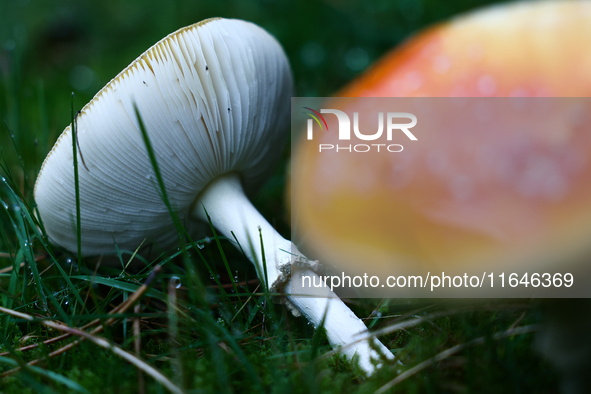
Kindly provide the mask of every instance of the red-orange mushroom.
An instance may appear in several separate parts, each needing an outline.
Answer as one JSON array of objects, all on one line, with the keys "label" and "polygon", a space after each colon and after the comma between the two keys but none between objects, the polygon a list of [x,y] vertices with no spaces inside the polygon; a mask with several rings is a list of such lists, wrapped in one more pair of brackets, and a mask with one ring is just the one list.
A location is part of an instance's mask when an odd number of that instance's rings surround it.
[{"label": "red-orange mushroom", "polygon": [[[405,144],[405,151],[394,157],[374,156],[371,163],[340,160],[338,174],[346,179],[363,179],[367,187],[355,189],[333,180],[339,176],[323,169],[315,145],[300,143],[293,161],[292,205],[298,225],[306,234],[307,248],[315,250],[314,255],[353,270],[395,275],[400,267],[412,270],[413,264],[439,272],[459,267],[483,267],[496,260],[496,274],[529,269],[529,273],[564,272],[574,268],[587,274],[591,245],[588,240],[591,228],[591,123],[588,99],[578,100],[579,109],[567,109],[568,99],[541,99],[556,106],[553,111],[538,111],[539,128],[521,132],[476,133],[472,130],[441,128],[440,134],[431,139],[420,136],[418,142]],[[466,15],[424,31],[389,54],[336,96],[357,97],[590,97],[591,90],[591,2],[581,1],[529,2],[495,6]],[[537,338],[537,348],[554,363],[563,376],[561,391],[567,393],[590,392],[591,384],[588,362],[591,352],[591,343],[587,338],[591,324],[589,299],[546,302],[547,313],[544,325]],[[418,118],[420,123],[436,123],[438,114]],[[336,134],[324,133],[325,143],[337,143]],[[391,183],[393,173],[399,176]]]},{"label": "red-orange mushroom", "polygon": [[[293,161],[292,204],[299,228],[306,232],[307,249],[328,261],[341,264],[355,274],[372,271],[387,276],[410,267],[435,270],[484,266],[496,261],[499,271],[527,267],[549,268],[558,261],[565,267],[591,252],[587,236],[591,231],[591,119],[587,102],[556,101],[551,101],[552,111],[539,108],[530,113],[540,118],[523,131],[494,132],[491,123],[485,126],[490,132],[475,133],[472,128],[439,128],[436,134],[405,144],[405,151],[395,155],[374,155],[359,162],[359,155],[340,155],[338,165],[327,172],[317,145],[300,143]],[[349,97],[433,97],[590,96],[591,87],[591,2],[529,2],[488,8],[427,30],[394,51],[336,96]],[[418,118],[421,124],[444,125],[445,114],[441,112]],[[323,143],[338,144],[338,134],[326,132],[321,137]]]},{"label": "red-orange mushroom", "polygon": [[426,30],[387,55],[368,71],[336,95],[342,97],[509,97],[513,96],[578,97],[590,96],[591,90],[591,52],[589,48],[591,33],[591,3],[584,1],[565,1],[561,2],[529,2],[494,6],[465,15]]}]

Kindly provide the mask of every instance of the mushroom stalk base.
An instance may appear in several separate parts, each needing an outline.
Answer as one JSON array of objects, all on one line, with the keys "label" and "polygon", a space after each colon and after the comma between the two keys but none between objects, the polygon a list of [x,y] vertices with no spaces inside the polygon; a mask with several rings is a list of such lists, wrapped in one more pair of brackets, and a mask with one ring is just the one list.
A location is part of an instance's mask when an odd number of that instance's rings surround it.
[{"label": "mushroom stalk base", "polygon": [[[372,347],[377,348],[389,359],[393,358],[391,352],[380,342],[367,333],[367,329],[363,322],[328,288],[323,288],[320,295],[316,288],[313,296],[307,296],[301,293],[297,295],[291,294],[293,280],[301,280],[302,275],[316,277],[316,283],[320,283],[316,273],[309,269],[299,270],[292,276],[284,274],[290,272],[289,268],[293,259],[303,257],[292,243],[281,236],[256,209],[244,194],[239,177],[235,174],[228,174],[211,183],[200,195],[194,205],[192,214],[196,218],[207,221],[206,210],[214,227],[230,240],[236,238],[242,249],[257,268],[261,282],[267,280],[270,288],[274,284],[282,282],[287,301],[291,307],[303,315],[317,328],[323,320],[329,341],[334,348],[343,347],[342,352],[350,359],[357,357],[361,368],[369,374],[373,373],[375,368],[371,361],[380,357]],[[263,249],[266,263],[266,279],[263,266]],[[369,341],[374,341],[371,347]]]}]

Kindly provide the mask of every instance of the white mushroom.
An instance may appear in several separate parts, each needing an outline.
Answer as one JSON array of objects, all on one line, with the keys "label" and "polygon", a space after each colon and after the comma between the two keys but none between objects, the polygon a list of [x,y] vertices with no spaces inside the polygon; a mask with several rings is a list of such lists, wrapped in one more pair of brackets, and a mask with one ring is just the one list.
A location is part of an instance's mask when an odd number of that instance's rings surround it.
[{"label": "white mushroom", "polygon": [[[287,137],[292,79],[286,56],[276,40],[257,25],[237,20],[210,19],[172,33],[146,51],[103,88],[82,110],[77,120],[79,151],[85,163],[79,170],[82,252],[87,256],[114,252],[116,243],[122,249],[135,250],[144,240],[160,247],[172,247],[179,239],[168,210],[162,200],[135,114],[136,104],[148,132],[164,181],[169,199],[177,214],[186,218],[205,219],[204,206],[215,227],[225,236],[232,239],[232,231],[264,280],[263,253],[259,239],[262,234],[269,286],[282,282],[288,302],[318,327],[327,309],[325,325],[330,343],[337,348],[362,339],[366,327],[333,292],[326,291],[327,298],[289,296],[290,282],[281,269],[291,263],[290,250],[298,251],[291,242],[282,238],[255,209],[243,193],[242,185],[249,192],[255,190],[272,170]],[[77,251],[75,196],[71,130],[69,125],[61,135],[43,164],[35,186],[35,198],[47,233],[54,242],[72,251]],[[358,355],[361,368],[371,373],[373,368],[370,358],[378,356],[366,340],[344,348],[346,356]],[[390,358],[390,352],[375,339],[370,339]]]}]

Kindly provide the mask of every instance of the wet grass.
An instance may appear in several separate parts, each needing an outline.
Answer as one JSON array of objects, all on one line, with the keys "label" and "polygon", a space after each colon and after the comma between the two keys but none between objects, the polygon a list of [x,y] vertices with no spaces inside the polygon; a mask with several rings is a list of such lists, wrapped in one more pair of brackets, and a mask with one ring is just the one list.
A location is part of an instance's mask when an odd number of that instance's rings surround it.
[{"label": "wet grass", "polygon": [[[232,1],[222,4],[175,1],[163,10],[156,1],[53,2],[0,1],[0,225],[0,308],[0,374],[0,393],[72,392],[164,392],[179,389],[187,392],[362,393],[385,389],[404,392],[557,392],[558,375],[533,349],[536,327],[542,320],[542,308],[536,301],[484,301],[460,306],[439,300],[351,300],[350,306],[372,329],[389,331],[379,338],[404,364],[390,363],[369,379],[340,355],[325,356],[331,350],[322,330],[315,330],[302,318],[294,318],[283,306],[274,304],[247,259],[226,240],[213,235],[193,241],[181,234],[179,248],[148,261],[131,250],[118,250],[115,265],[95,269],[99,261],[72,254],[49,243],[32,198],[32,184],[43,159],[71,117],[71,90],[76,92],[72,112],[83,105],[105,83],[146,48],[171,31],[209,16],[238,17],[260,23],[280,39],[292,63],[299,96],[329,95],[391,47],[420,28],[481,3],[463,1],[298,2]],[[255,204],[284,234],[288,233],[282,196],[287,149],[283,163],[255,200]],[[407,376],[390,389],[389,384],[403,372]]]},{"label": "wet grass", "polygon": [[[540,304],[530,301],[505,301],[470,303],[460,306],[436,300],[382,300],[378,308],[371,310],[376,300],[356,300],[350,305],[372,330],[385,332],[381,339],[403,364],[390,363],[368,379],[352,364],[337,354],[332,355],[322,330],[314,330],[304,319],[291,316],[285,308],[268,302],[268,295],[242,255],[225,240],[208,238],[182,244],[180,248],[153,261],[142,260],[132,251],[119,251],[120,268],[101,269],[100,273],[77,265],[75,257],[62,250],[52,248],[31,210],[33,203],[26,204],[14,189],[12,178],[4,178],[2,190],[2,267],[0,292],[1,344],[0,367],[2,392],[127,392],[145,387],[145,392],[181,391],[192,392],[372,392],[392,386],[405,392],[554,392],[557,386],[556,374],[532,349],[535,332],[541,320]],[[128,262],[135,260],[142,269],[130,272]],[[228,273],[228,260],[236,271]],[[88,268],[98,262],[89,260]]]}]

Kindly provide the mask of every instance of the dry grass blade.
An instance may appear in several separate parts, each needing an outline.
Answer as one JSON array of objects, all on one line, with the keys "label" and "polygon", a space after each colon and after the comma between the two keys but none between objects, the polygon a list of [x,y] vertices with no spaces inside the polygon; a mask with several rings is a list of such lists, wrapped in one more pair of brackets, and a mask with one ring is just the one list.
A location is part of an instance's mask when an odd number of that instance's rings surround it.
[{"label": "dry grass blade", "polygon": [[[12,259],[13,257],[10,253],[0,252],[0,258]],[[0,269],[0,274],[11,272],[14,266],[10,266],[5,268]],[[35,257],[35,262],[39,262],[40,261],[47,257],[48,256],[44,254]],[[21,262],[18,268],[20,269],[26,265],[25,261]]]},{"label": "dry grass blade", "polygon": [[425,316],[403,321],[401,322],[390,325],[372,332],[372,336],[380,336],[390,334],[400,330],[408,328],[443,317],[453,315],[471,310],[473,308],[464,308],[460,309],[453,309],[436,312],[430,314]]},{"label": "dry grass blade", "polygon": [[[134,343],[134,349],[137,356],[140,357],[141,355],[141,326],[140,328],[141,321],[140,317],[135,317],[133,321]],[[145,386],[144,377],[142,371],[138,368],[138,394],[145,394]],[[141,311],[140,303],[137,303],[134,308],[134,313],[138,315]]]},{"label": "dry grass blade", "polygon": [[168,329],[169,338],[171,349],[171,355],[173,359],[172,363],[176,372],[176,377],[178,381],[184,381],[183,374],[183,366],[180,361],[180,357],[178,349],[179,345],[178,337],[179,337],[177,308],[178,310],[177,299],[177,292],[176,294],[177,287],[180,287],[180,279],[173,277],[169,280],[168,287],[168,324],[169,322]]},{"label": "dry grass blade", "polygon": [[[0,270],[0,274],[11,272],[13,268],[13,266],[11,266],[1,269]],[[19,269],[23,267],[24,267],[25,263],[23,262],[21,262],[20,266],[19,264]],[[4,257],[1,253],[0,256],[0,257]]]},{"label": "dry grass blade", "polygon": [[[43,276],[42,275],[53,267],[54,263],[53,263],[39,273],[39,276]],[[30,281],[27,286],[31,286],[34,282],[34,276]]]},{"label": "dry grass blade", "polygon": [[[109,314],[124,313],[146,293],[151,283],[162,268],[157,265],[144,284],[133,293],[127,300],[110,311]],[[54,357],[65,352],[79,344],[82,339],[79,339],[50,353],[47,357]],[[41,343],[46,345],[66,339],[72,336],[74,334],[68,332],[68,333],[49,339]],[[104,326],[113,324],[117,319],[111,318],[106,320],[104,324],[91,331],[91,334],[96,334],[101,332]],[[77,329],[84,330],[101,323],[101,319],[96,319]],[[41,345],[38,343],[15,349],[19,351],[31,350]],[[1,374],[0,377],[4,377],[20,370],[20,366]],[[40,362],[43,358],[30,361],[27,365],[34,365]],[[5,352],[0,354],[0,356],[6,356],[10,355],[10,352]]]},{"label": "dry grass blade", "polygon": [[[380,394],[384,393],[396,385],[417,373],[433,365],[438,362],[459,352],[470,346],[484,344],[487,338],[483,337],[480,337],[466,343],[457,345],[440,353],[433,357],[418,364],[402,373],[375,392],[376,394]],[[539,329],[539,325],[530,325],[522,327],[514,328],[493,335],[491,339],[498,340],[512,336],[525,334],[537,331]]]},{"label": "dry grass blade", "polygon": [[384,301],[384,299],[381,299],[379,303],[374,309],[371,314],[366,317],[363,321],[364,323],[368,323],[367,322],[372,316],[376,314],[376,313],[379,309],[383,303]]},{"label": "dry grass blade", "polygon": [[359,333],[359,339],[346,345],[328,352],[317,358],[317,360],[323,360],[332,357],[348,347],[360,342],[372,339],[376,337],[392,333],[404,329],[408,328],[439,318],[467,311],[468,309],[453,309],[434,313],[433,313],[426,316],[396,323],[372,332],[367,331]]},{"label": "dry grass blade", "polygon": [[[51,321],[40,321],[40,323],[50,328],[60,331],[69,333],[73,335],[79,336],[101,347],[109,350],[137,367],[152,377],[171,392],[177,394],[183,394],[182,390],[171,382],[167,377],[138,357],[122,349],[115,344],[103,338],[91,334],[85,331],[70,327],[64,324]],[[2,307],[0,307],[0,312],[7,314],[11,316],[25,320],[32,321],[36,320],[33,316],[26,314]]]},{"label": "dry grass blade", "polygon": [[[242,311],[247,304],[249,303],[253,296],[252,295],[248,297],[248,298],[239,309],[235,314],[230,321],[232,322]],[[260,284],[255,288],[254,293],[259,290]]]},{"label": "dry grass blade", "polygon": [[[128,299],[110,311],[108,314],[124,313],[136,302],[145,294],[156,275],[160,272],[161,268],[160,266],[156,266],[144,284],[137,289]],[[42,344],[46,345],[60,341],[68,338],[73,334],[68,333],[43,341]],[[84,330],[101,323],[101,319],[95,319],[81,327],[78,328]],[[42,343],[37,343],[16,349],[19,352],[30,350],[39,347]],[[116,320],[112,318],[107,320],[104,324],[109,325],[113,324]],[[102,326],[90,333],[96,334],[101,331],[103,326]],[[10,355],[10,352],[0,353],[0,356],[6,356]],[[0,376],[11,373],[13,370],[6,372]],[[36,362],[31,362],[30,365],[36,364]],[[71,346],[65,349],[66,350],[72,347]],[[49,355],[51,357],[53,353]],[[18,368],[14,370],[15,372]]]}]

